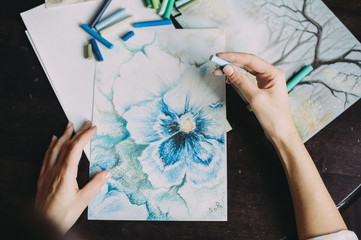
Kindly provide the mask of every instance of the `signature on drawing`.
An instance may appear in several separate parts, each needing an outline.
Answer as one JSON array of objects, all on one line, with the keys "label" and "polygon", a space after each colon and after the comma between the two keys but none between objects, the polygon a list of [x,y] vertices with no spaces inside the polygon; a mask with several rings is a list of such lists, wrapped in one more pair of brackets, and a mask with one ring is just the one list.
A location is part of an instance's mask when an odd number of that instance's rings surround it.
[{"label": "signature on drawing", "polygon": [[213,213],[218,211],[223,210],[223,205],[218,202],[216,202],[215,205],[215,207],[210,207],[209,209],[209,213]]}]

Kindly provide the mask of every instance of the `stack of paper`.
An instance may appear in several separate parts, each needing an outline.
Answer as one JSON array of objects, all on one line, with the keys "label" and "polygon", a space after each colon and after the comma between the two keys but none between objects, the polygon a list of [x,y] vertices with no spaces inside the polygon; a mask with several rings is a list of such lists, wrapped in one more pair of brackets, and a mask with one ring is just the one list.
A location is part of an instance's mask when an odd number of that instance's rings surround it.
[{"label": "stack of paper", "polygon": [[[27,35],[36,53],[69,121],[73,122],[76,130],[80,128],[83,123],[92,118],[93,89],[93,85],[95,69],[95,60],[87,61],[84,57],[84,48],[91,37],[80,28],[81,24],[90,22],[102,3],[102,1],[93,1],[61,8],[46,9],[44,4],[20,14],[27,28]],[[121,8],[126,8],[128,13],[134,15],[137,21],[142,21],[160,19],[160,18],[153,9],[144,8],[142,1],[126,0],[113,0],[103,17],[106,17],[108,13],[112,13]],[[172,25],[167,26],[157,27],[157,29],[175,29]],[[101,52],[112,51],[99,44]],[[85,152],[89,158],[90,149],[88,145]]]}]

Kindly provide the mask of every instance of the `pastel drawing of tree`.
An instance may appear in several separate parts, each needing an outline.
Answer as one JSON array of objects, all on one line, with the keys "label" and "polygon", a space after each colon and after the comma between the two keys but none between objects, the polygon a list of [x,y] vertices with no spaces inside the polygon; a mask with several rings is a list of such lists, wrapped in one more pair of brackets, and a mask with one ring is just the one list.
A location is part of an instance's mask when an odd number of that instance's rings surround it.
[{"label": "pastel drawing of tree", "polygon": [[[267,18],[267,25],[270,33],[268,47],[279,48],[280,50],[276,56],[272,50],[273,59],[271,63],[282,68],[283,66],[303,62],[312,66],[314,70],[313,76],[302,81],[295,87],[299,87],[304,85],[321,86],[327,89],[332,96],[343,100],[345,109],[352,103],[350,99],[356,100],[360,97],[361,61],[361,47],[357,40],[350,34],[342,24],[327,8],[321,1],[317,0],[289,1],[282,0],[280,1],[259,1],[258,5]],[[331,78],[322,78],[318,70],[327,67],[336,67],[341,70],[333,75]],[[333,84],[336,80],[337,84]]]}]

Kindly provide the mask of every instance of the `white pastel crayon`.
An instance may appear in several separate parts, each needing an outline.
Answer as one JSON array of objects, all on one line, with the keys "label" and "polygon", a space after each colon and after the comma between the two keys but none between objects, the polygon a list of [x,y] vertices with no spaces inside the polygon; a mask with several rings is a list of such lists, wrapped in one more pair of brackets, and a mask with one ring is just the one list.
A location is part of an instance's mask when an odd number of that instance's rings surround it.
[{"label": "white pastel crayon", "polygon": [[134,16],[128,16],[120,21],[106,28],[105,28],[99,32],[102,36],[111,34],[117,31],[124,26],[124,25],[129,24],[134,20]]}]

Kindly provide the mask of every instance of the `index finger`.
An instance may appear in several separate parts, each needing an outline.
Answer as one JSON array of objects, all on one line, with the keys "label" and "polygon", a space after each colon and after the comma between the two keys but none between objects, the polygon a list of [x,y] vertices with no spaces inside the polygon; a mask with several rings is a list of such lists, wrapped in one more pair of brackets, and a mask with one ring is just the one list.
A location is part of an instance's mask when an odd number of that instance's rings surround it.
[{"label": "index finger", "polygon": [[72,174],[76,174],[74,175],[76,178],[77,169],[82,153],[83,150],[87,143],[89,142],[96,132],[97,129],[95,125],[82,133],[76,140],[71,143],[70,144],[68,153],[65,159],[65,167],[67,168],[66,172],[68,172]]},{"label": "index finger", "polygon": [[252,74],[256,76],[261,76],[269,78],[270,77],[275,77],[279,75],[281,71],[276,67],[262,59],[254,55],[245,53],[231,52],[224,52],[222,53],[217,53],[216,55],[227,60],[240,67],[245,69]]}]

